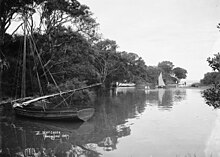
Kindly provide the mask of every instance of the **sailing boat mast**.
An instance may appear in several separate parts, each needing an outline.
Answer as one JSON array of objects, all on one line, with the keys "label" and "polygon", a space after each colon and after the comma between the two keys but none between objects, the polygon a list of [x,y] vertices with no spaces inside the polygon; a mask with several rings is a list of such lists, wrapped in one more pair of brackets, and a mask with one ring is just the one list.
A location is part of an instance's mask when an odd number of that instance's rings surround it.
[{"label": "sailing boat mast", "polygon": [[24,41],[23,56],[22,71],[22,77],[21,92],[21,98],[27,97],[26,96],[26,45],[27,39],[26,35],[27,21],[27,17],[25,12],[24,15]]}]

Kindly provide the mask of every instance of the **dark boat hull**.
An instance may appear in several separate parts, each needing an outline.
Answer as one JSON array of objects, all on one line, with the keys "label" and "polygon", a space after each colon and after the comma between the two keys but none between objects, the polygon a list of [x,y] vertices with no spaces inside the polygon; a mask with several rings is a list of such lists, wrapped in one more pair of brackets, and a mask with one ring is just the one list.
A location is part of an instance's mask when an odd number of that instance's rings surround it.
[{"label": "dark boat hull", "polygon": [[39,110],[35,110],[27,109],[20,107],[15,107],[14,110],[17,116],[18,115],[24,117],[34,118],[48,120],[64,120],[68,119],[69,120],[73,119],[77,119],[81,120],[86,121],[92,117],[94,113],[95,110],[92,108],[87,108],[78,110],[74,109],[69,109],[51,110],[45,110],[47,111]]}]

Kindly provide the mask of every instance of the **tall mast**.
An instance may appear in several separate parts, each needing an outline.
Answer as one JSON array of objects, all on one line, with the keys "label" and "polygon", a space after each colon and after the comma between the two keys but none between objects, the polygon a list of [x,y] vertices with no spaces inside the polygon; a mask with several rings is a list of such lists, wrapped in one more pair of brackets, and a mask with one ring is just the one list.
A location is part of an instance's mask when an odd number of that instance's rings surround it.
[{"label": "tall mast", "polygon": [[27,21],[27,17],[25,13],[24,14],[24,41],[23,56],[23,61],[22,65],[23,63],[22,70],[22,79],[21,92],[21,96],[22,98],[26,97],[26,44],[27,40],[26,35]]}]

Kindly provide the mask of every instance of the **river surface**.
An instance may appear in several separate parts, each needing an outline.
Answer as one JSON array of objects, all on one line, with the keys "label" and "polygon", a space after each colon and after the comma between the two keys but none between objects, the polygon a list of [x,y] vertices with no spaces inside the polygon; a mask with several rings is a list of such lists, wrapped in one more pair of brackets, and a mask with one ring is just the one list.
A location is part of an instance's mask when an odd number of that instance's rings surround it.
[{"label": "river surface", "polygon": [[40,121],[23,119],[15,117],[8,107],[0,107],[0,153],[3,157],[7,155],[11,157],[16,156],[50,156],[99,157],[187,157],[220,157],[220,111],[215,110],[207,105],[201,95],[201,89],[188,89],[182,88],[166,89],[144,90],[129,87],[131,88],[117,88],[115,93],[108,96],[99,97],[94,101],[96,110],[94,117],[87,122],[56,122]]}]

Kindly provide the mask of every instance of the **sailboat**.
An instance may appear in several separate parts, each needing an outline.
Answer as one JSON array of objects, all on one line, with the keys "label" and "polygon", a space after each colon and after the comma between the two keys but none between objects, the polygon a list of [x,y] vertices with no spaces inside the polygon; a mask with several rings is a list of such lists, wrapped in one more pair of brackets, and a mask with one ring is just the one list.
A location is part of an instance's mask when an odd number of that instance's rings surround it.
[{"label": "sailboat", "polygon": [[156,87],[160,88],[164,88],[165,86],[165,84],[163,80],[162,73],[163,72],[161,72],[158,78],[158,86]]},{"label": "sailboat", "polygon": [[[75,92],[89,88],[101,85],[101,83],[97,83],[89,86],[77,89],[69,90],[64,92],[59,89],[53,77],[49,71],[48,69],[44,69],[50,74],[49,76],[53,79],[54,83],[59,91],[58,93],[46,95],[42,95],[38,97],[26,97],[26,62],[26,55],[27,57],[26,50],[28,21],[27,17],[24,17],[24,44],[22,68],[21,98],[16,100],[12,101],[13,107],[15,114],[19,116],[33,118],[51,120],[77,119],[79,119],[83,121],[86,121],[92,117],[95,111],[94,108],[90,107],[80,106],[82,107],[77,106],[69,105],[69,101],[67,99],[75,93]],[[41,59],[36,47],[33,43],[32,47],[34,47],[34,52],[32,52],[32,56],[35,52],[37,54],[35,54],[39,60]],[[42,87],[40,87],[40,82],[39,75],[37,72],[37,78],[40,89],[40,93],[44,93],[42,91]],[[47,107],[47,105],[52,103],[53,107],[52,108]],[[60,97],[58,98],[62,100],[58,103],[56,97]],[[65,103],[65,107],[59,107]],[[34,42],[30,35],[29,35],[32,42]],[[45,68],[43,65],[41,65],[42,69]],[[50,99],[56,99],[55,101],[53,100],[53,101]],[[67,94],[71,94],[68,97]],[[41,63],[42,64],[43,63],[39,61],[39,63]],[[30,29],[29,32],[31,32]],[[71,100],[70,103],[72,103]]]}]

